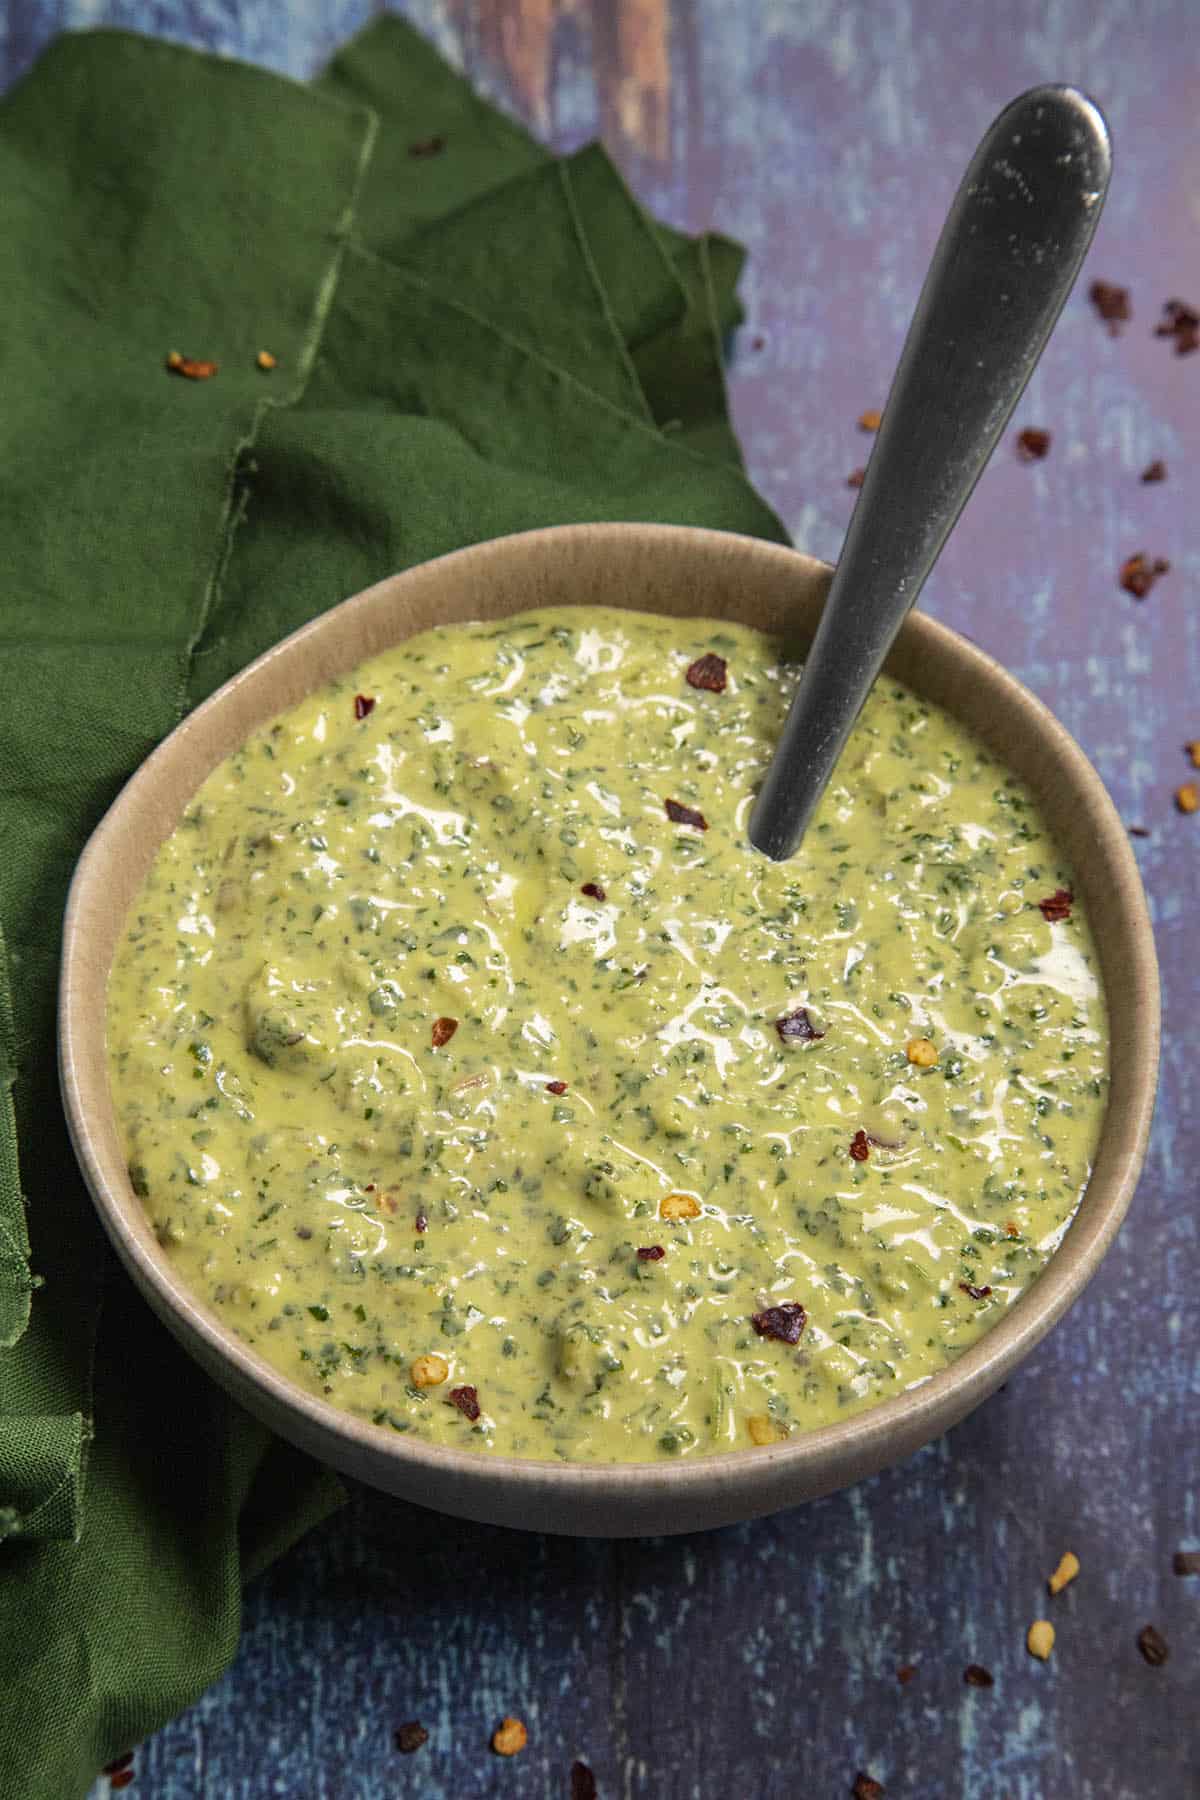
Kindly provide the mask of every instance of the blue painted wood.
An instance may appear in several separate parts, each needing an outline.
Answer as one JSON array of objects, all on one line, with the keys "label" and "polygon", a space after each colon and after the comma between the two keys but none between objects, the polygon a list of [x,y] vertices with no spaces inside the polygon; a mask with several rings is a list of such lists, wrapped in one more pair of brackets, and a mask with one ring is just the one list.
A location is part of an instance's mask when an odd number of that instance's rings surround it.
[{"label": "blue painted wood", "polygon": [[[1083,83],[1109,112],[1118,170],[1087,274],[1131,285],[1136,319],[1119,341],[1105,335],[1081,294],[1071,303],[1018,417],[1054,432],[1050,458],[1031,468],[1002,451],[966,513],[924,603],[999,656],[1050,703],[1097,762],[1127,819],[1151,830],[1137,845],[1154,908],[1164,974],[1167,1049],[1151,1159],[1129,1224],[1087,1297],[1002,1393],[947,1439],[856,1490],[774,1519],[702,1538],[629,1544],[555,1542],[446,1521],[365,1493],[249,1591],[242,1651],[224,1682],[138,1754],[138,1793],[316,1800],[566,1795],[572,1758],[592,1764],[605,1800],[764,1800],[846,1794],[859,1767],[920,1800],[1142,1800],[1200,1792],[1196,1669],[1200,1584],[1171,1576],[1171,1550],[1200,1543],[1196,1050],[1199,824],[1172,811],[1184,740],[1200,736],[1200,556],[1192,475],[1200,459],[1200,355],[1178,360],[1150,329],[1162,299],[1200,296],[1194,176],[1199,150],[1192,0],[1021,0],[979,9],[954,1],[610,0],[413,0],[407,12],[488,91],[565,146],[602,127],[642,197],[681,225],[722,225],[749,243],[748,311],[730,387],[752,474],[807,550],[834,556],[852,504],[844,477],[866,455],[855,417],[882,399],[924,267],[959,172],[990,115],[1020,88],[1055,77]],[[58,28],[101,20],[137,26],[306,76],[367,13],[358,0],[123,0],[13,0],[0,32],[0,79],[13,80]],[[1117,589],[1117,565],[1138,548],[1170,557],[1173,570],[1140,607]],[[486,1749],[492,1723],[507,1710],[529,1721],[530,1749],[503,1766]],[[1045,1668],[1023,1652],[1025,1625],[1044,1612],[1058,1623],[1058,1647]],[[1085,1565],[1076,1585],[1048,1604],[1044,1576],[1069,1546]],[[1134,1637],[1153,1620],[1173,1646],[1164,1669],[1143,1664]],[[417,1716],[433,1735],[415,1757],[394,1754],[391,1727]],[[966,1689],[960,1671],[974,1659],[995,1673],[991,1691]],[[1143,487],[1138,472],[1156,455],[1169,463],[1167,483]],[[902,1662],[919,1664],[909,1687],[894,1678]],[[666,95],[655,59],[666,42]]]}]

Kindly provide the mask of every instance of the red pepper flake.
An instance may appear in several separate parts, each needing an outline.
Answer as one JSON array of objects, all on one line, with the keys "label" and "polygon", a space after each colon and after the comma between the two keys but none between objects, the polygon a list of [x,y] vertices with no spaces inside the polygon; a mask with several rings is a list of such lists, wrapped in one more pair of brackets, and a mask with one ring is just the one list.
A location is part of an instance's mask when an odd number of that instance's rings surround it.
[{"label": "red pepper flake", "polygon": [[1155,328],[1154,336],[1174,339],[1176,355],[1182,356],[1200,348],[1200,313],[1187,303],[1178,299],[1168,299],[1163,306],[1163,317]]},{"label": "red pepper flake", "polygon": [[866,472],[865,468],[855,468],[848,476],[846,480],[846,485],[853,489],[859,489],[863,486]]},{"label": "red pepper flake", "polygon": [[1126,559],[1119,571],[1119,586],[1140,601],[1146,597],[1157,578],[1170,570],[1169,562],[1162,558],[1150,559],[1146,553],[1139,552]]},{"label": "red pepper flake", "polygon": [[885,1793],[885,1788],[879,1781],[860,1771],[856,1776],[852,1792],[852,1800],[882,1800]]},{"label": "red pepper flake", "polygon": [[1013,1222],[1006,1222],[1004,1226],[1004,1231],[1007,1238],[1012,1239],[1017,1239],[1020,1235],[1020,1230],[1017,1224]]},{"label": "red pepper flake", "polygon": [[782,1042],[810,1042],[822,1039],[825,1033],[816,1029],[813,1025],[806,1008],[799,1008],[775,1020],[775,1027]]},{"label": "red pepper flake", "polygon": [[166,359],[167,371],[190,380],[206,380],[215,376],[219,370],[216,362],[187,357],[176,351],[172,351]]},{"label": "red pepper flake", "polygon": [[655,1262],[664,1258],[665,1250],[663,1246],[657,1245],[638,1247],[636,1254],[639,1261],[644,1262]]},{"label": "red pepper flake", "polygon": [[674,823],[687,825],[701,831],[706,831],[708,827],[707,821],[701,812],[668,798],[664,803],[667,816]]},{"label": "red pepper flake", "polygon": [[1167,476],[1167,468],[1165,462],[1161,459],[1154,459],[1143,471],[1140,478],[1142,483],[1149,484],[1159,483],[1165,480]]},{"label": "red pepper flake", "polygon": [[874,433],[879,430],[882,420],[882,412],[875,409],[869,409],[861,414],[857,422],[859,430],[869,433]]},{"label": "red pepper flake", "polygon": [[135,1778],[135,1771],[130,1767],[128,1767],[111,1776],[109,1784],[112,1791],[120,1791],[132,1784]]},{"label": "red pepper flake", "polygon": [[978,1688],[990,1688],[994,1686],[994,1678],[988,1669],[978,1664],[968,1664],[964,1671],[964,1681],[966,1685]]},{"label": "red pepper flake", "polygon": [[868,1160],[870,1153],[870,1140],[865,1130],[859,1129],[850,1144],[850,1157],[857,1162],[864,1162]]},{"label": "red pepper flake", "polygon": [[1037,428],[1025,428],[1018,435],[1016,444],[1018,460],[1027,463],[1044,459],[1048,453],[1051,442],[1051,435],[1048,430]]},{"label": "red pepper flake", "polygon": [[415,1229],[418,1233],[422,1234],[427,1231],[429,1221],[426,1213],[422,1210],[417,1213],[414,1221]]},{"label": "red pepper flake", "polygon": [[394,1733],[395,1748],[402,1754],[409,1755],[420,1749],[429,1740],[429,1732],[417,1721],[409,1721],[399,1726]]},{"label": "red pepper flake", "polygon": [[445,138],[441,135],[435,135],[426,139],[415,141],[408,146],[408,153],[410,157],[421,159],[438,155],[444,151],[446,144]]},{"label": "red pepper flake", "polygon": [[546,1091],[555,1095],[561,1095],[567,1092],[568,1085],[565,1081],[559,1080],[551,1080],[545,1084]]},{"label": "red pepper flake", "polygon": [[1138,1648],[1145,1661],[1152,1667],[1162,1666],[1169,1658],[1169,1646],[1159,1631],[1152,1625],[1146,1625],[1137,1637]]},{"label": "red pepper flake", "polygon": [[989,1286],[979,1286],[961,1281],[958,1285],[960,1289],[975,1301],[981,1301],[991,1296],[993,1289]]},{"label": "red pepper flake", "polygon": [[1051,895],[1038,901],[1038,907],[1047,922],[1060,922],[1070,919],[1074,897],[1073,890],[1060,888]]},{"label": "red pepper flake", "polygon": [[695,688],[719,693],[724,692],[727,684],[727,661],[715,653],[706,653],[691,663],[686,670],[686,679],[689,685]]},{"label": "red pepper flake", "polygon": [[451,1389],[448,1397],[450,1402],[471,1422],[477,1421],[482,1416],[476,1388],[468,1384]]},{"label": "red pepper flake", "polygon": [[354,715],[357,720],[363,720],[373,711],[377,703],[375,697],[356,694],[354,698]]},{"label": "red pepper flake", "polygon": [[134,1751],[128,1751],[104,1766],[102,1773],[108,1777],[119,1773],[130,1767],[134,1759]]},{"label": "red pepper flake", "polygon": [[368,1193],[372,1193],[376,1191],[375,1184],[367,1184],[364,1191]]},{"label": "red pepper flake", "polygon": [[1149,829],[1140,825],[1128,825],[1129,835],[1136,838],[1143,839],[1147,838],[1151,835]]},{"label": "red pepper flake", "polygon": [[459,1023],[456,1019],[448,1017],[439,1017],[432,1023],[431,1038],[432,1047],[436,1049],[445,1045],[454,1035],[458,1028]]},{"label": "red pepper flake", "polygon": [[1176,1551],[1173,1556],[1172,1564],[1174,1575],[1182,1577],[1200,1575],[1200,1549],[1190,1551]]},{"label": "red pepper flake", "polygon": [[597,1786],[595,1777],[590,1767],[581,1761],[577,1761],[572,1765],[570,1779],[570,1800],[597,1800]]},{"label": "red pepper flake", "polygon": [[896,1672],[898,1682],[902,1685],[909,1685],[917,1674],[917,1666],[913,1664],[900,1665]]},{"label": "red pepper flake", "polygon": [[760,334],[752,338],[750,348],[755,351],[760,351],[765,347],[766,341],[765,337]]},{"label": "red pepper flake", "polygon": [[778,1305],[770,1306],[751,1316],[751,1325],[758,1336],[792,1344],[799,1343],[807,1321],[806,1311],[801,1304],[794,1302],[785,1302]]},{"label": "red pepper flake", "polygon": [[604,888],[594,881],[590,881],[582,885],[581,892],[586,896],[599,902],[605,901],[606,895]]},{"label": "red pepper flake", "polygon": [[1114,284],[1099,280],[1092,283],[1089,289],[1089,298],[1102,321],[1108,325],[1110,335],[1118,337],[1122,325],[1130,321],[1132,314],[1128,290]]}]

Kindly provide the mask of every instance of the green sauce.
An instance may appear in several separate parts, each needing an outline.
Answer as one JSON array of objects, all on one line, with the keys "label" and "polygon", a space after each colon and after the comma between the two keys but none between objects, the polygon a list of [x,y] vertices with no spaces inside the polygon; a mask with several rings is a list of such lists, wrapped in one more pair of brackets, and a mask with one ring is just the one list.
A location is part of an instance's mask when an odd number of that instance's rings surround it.
[{"label": "green sauce", "polygon": [[[948,716],[887,679],[877,684],[800,854],[777,866],[747,848],[746,816],[796,683],[769,640],[743,627],[566,608],[427,633],[370,662],[260,732],[209,777],[152,867],[113,965],[109,1025],[112,1083],[135,1185],[182,1278],[239,1336],[301,1385],[386,1429],[492,1452],[574,1460],[648,1460],[747,1447],[842,1418],[930,1376],[980,1336],[1036,1278],[1067,1227],[1085,1185],[1105,1103],[1108,1039],[1092,941],[1078,903],[1049,924],[1037,903],[1072,883],[1026,788]],[[685,672],[703,654],[728,663],[723,691],[690,685]]]}]

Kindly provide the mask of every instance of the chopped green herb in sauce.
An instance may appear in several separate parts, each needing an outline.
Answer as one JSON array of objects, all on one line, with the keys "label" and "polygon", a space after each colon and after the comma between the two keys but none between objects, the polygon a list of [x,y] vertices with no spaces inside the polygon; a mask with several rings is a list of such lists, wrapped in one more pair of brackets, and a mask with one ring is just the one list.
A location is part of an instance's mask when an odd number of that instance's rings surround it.
[{"label": "chopped green herb in sauce", "polygon": [[796,682],[771,641],[743,627],[606,610],[559,610],[426,633],[363,665],[257,734],[203,784],[135,902],[110,980],[110,1069],[134,1186],[179,1273],[245,1341],[303,1386],[386,1430],[487,1451],[566,1460],[655,1460],[763,1444],[845,1417],[934,1373],[987,1330],[1037,1277],[1070,1222],[1089,1172],[1107,1090],[1107,1030],[1086,914],[1028,790],[948,716],[888,679],[877,684],[799,854],[777,865],[748,849],[745,820]]}]

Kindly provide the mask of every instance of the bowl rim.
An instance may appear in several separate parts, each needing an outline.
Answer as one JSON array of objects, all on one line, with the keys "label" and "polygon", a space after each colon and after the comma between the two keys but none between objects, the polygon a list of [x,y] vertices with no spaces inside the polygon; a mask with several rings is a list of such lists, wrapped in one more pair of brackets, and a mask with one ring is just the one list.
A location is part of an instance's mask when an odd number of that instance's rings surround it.
[{"label": "bowl rim", "polygon": [[[1121,1021],[1132,1037],[1132,1095],[1120,1123],[1115,1172],[1098,1204],[1077,1213],[1062,1243],[1028,1291],[976,1343],[934,1375],[837,1423],[814,1428],[773,1446],[718,1451],[673,1462],[561,1462],[452,1448],[406,1434],[392,1434],[309,1393],[246,1345],[185,1285],[155,1242],[121,1160],[118,1180],[95,1119],[111,1108],[103,1043],[105,1017],[90,1018],[80,998],[90,972],[90,917],[103,904],[104,864],[129,816],[135,816],[162,770],[183,756],[206,719],[279,657],[302,655],[336,617],[381,606],[401,583],[512,553],[557,554],[559,547],[587,540],[601,553],[616,539],[640,538],[649,549],[669,553],[684,538],[699,552],[741,553],[750,567],[779,563],[825,580],[829,567],[788,547],[716,530],[630,522],[550,527],[485,541],[408,568],[333,606],[270,647],[185,717],[132,774],[88,840],[72,878],[64,918],[58,1012],[60,1083],[72,1145],[98,1213],[118,1256],[153,1305],[205,1365],[227,1368],[241,1394],[256,1394],[293,1423],[300,1440],[319,1454],[334,1443],[357,1447],[363,1463],[393,1462],[442,1482],[460,1477],[476,1492],[481,1484],[554,1492],[555,1503],[607,1497],[651,1500],[667,1483],[673,1496],[711,1497],[727,1487],[746,1486],[755,1468],[796,1476],[845,1462],[882,1467],[895,1440],[913,1447],[947,1428],[993,1390],[1080,1295],[1101,1262],[1127,1209],[1142,1166],[1153,1113],[1159,1050],[1159,983],[1151,923],[1135,857],[1111,798],[1086,755],[1049,709],[987,652],[927,614],[911,612],[903,629],[910,643],[954,655],[967,686],[979,680],[1025,716],[1047,742],[1063,780],[1084,796],[1099,849],[1115,865],[1132,948],[1127,984],[1139,1001]],[[211,761],[188,787],[189,796],[215,765]],[[93,1053],[96,1029],[102,1033],[100,1056]],[[371,651],[339,665],[346,672]],[[263,710],[260,723],[284,708]]]}]

